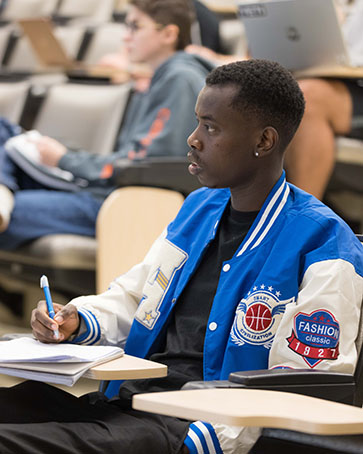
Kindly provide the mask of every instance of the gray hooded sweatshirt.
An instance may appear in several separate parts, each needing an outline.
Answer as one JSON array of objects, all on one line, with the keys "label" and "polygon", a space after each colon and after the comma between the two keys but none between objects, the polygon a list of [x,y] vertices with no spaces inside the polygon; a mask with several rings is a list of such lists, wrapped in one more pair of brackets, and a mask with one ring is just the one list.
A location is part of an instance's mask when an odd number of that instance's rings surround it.
[{"label": "gray hooded sweatshirt", "polygon": [[90,153],[84,150],[74,151],[68,151],[61,159],[59,165],[61,169],[69,171],[77,178],[85,180],[88,190],[98,197],[106,197],[115,187],[112,177],[112,164],[121,158],[132,160],[151,157],[176,156],[185,156],[188,150],[187,138],[197,125],[194,111],[197,97],[205,82],[205,77],[214,67],[212,63],[198,56],[179,51],[158,67],[154,74],[148,91],[144,93],[137,93],[133,95],[127,109],[125,120],[117,144],[116,149],[112,154],[105,156]]}]

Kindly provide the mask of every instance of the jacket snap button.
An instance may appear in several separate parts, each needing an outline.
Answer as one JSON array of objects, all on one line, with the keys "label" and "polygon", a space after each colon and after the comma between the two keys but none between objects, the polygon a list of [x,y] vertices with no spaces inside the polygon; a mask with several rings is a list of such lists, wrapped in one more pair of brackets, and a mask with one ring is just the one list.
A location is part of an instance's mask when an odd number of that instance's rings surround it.
[{"label": "jacket snap button", "polygon": [[216,322],[212,322],[209,324],[209,328],[211,331],[215,331],[217,328],[217,324]]},{"label": "jacket snap button", "polygon": [[223,270],[224,272],[228,272],[230,270],[231,266],[229,264],[225,264],[223,267]]}]

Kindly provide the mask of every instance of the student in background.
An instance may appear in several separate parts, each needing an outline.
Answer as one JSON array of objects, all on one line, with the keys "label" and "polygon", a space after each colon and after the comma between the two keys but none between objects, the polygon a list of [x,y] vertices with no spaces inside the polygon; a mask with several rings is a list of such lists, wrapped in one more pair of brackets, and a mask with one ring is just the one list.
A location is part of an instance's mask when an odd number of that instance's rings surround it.
[{"label": "student in background", "polygon": [[[219,17],[203,3],[197,0],[192,1],[195,14],[194,20],[192,25],[191,40],[197,44],[187,46],[188,52],[197,54],[213,62],[213,58],[210,58],[210,51],[212,56],[216,53],[220,54],[222,51],[222,47],[219,30]],[[152,74],[152,70],[144,65],[136,64],[132,64],[129,59],[127,49],[123,45],[118,52],[104,55],[97,64],[99,65],[117,69],[121,71],[121,77],[124,77],[123,72],[125,71],[130,72],[135,82],[136,89],[140,91],[144,91],[148,88]],[[205,55],[198,50],[200,49],[205,50]],[[193,48],[199,51],[193,52]],[[115,75],[116,79],[117,82],[117,75]]]},{"label": "student in background", "polygon": [[[327,207],[310,195],[286,182],[283,167],[284,153],[298,126],[304,112],[304,100],[300,88],[289,72],[277,64],[257,59],[217,67],[207,78],[195,108],[198,125],[188,139],[190,171],[204,187],[190,194],[174,220],[151,248],[143,262],[115,280],[104,294],[76,298],[65,306],[55,305],[56,318],[49,318],[44,300],[33,312],[31,324],[36,338],[47,343],[69,340],[74,343],[124,345],[128,354],[151,359],[168,365],[168,376],[164,378],[110,382],[105,394],[95,393],[78,398],[45,384],[29,382],[10,388],[0,389],[0,452],[8,454],[27,452],[67,454],[77,453],[190,454],[233,453],[246,454],[258,435],[258,428],[242,428],[188,421],[131,410],[131,398],[134,393],[176,390],[190,380],[227,379],[231,371],[281,367],[332,370],[353,373],[357,360],[355,342],[363,293],[363,248],[348,226]],[[55,338],[53,329],[59,329],[60,339]],[[329,330],[329,336],[315,336]]]},{"label": "student in background", "polygon": [[[306,100],[306,111],[299,129],[288,149],[285,160],[288,180],[319,198],[322,199],[335,165],[335,137],[340,135],[363,139],[363,79],[343,79],[312,78],[299,80]],[[363,66],[363,0],[355,0],[350,9],[342,26],[352,64]]]},{"label": "student in background", "polygon": [[[131,0],[126,22],[125,44],[131,62],[148,64],[154,73],[148,90],[132,99],[126,113],[126,117],[115,152],[107,157],[85,151],[70,151],[62,144],[51,138],[43,136],[35,142],[44,164],[61,168],[86,181],[86,187],[76,192],[55,191],[45,188],[25,177],[17,166],[0,150],[0,249],[14,249],[27,242],[48,234],[57,233],[69,233],[91,236],[95,235],[95,222],[100,207],[104,199],[115,187],[112,178],[112,163],[121,157],[131,160],[159,156],[185,156],[187,150],[186,139],[197,123],[191,112],[206,75],[214,66],[201,58],[187,54],[183,50],[190,42],[190,30],[194,17],[192,7],[188,0]],[[39,217],[34,213],[43,213]]]}]

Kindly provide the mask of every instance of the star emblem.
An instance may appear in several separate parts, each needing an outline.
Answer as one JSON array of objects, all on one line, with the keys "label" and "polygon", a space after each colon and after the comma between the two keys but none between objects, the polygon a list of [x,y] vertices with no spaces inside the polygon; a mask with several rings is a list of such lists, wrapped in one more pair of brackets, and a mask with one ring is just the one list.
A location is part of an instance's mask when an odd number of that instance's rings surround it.
[{"label": "star emblem", "polygon": [[150,322],[154,318],[152,314],[152,311],[148,311],[150,312],[145,312],[145,315],[144,320],[148,322]]}]

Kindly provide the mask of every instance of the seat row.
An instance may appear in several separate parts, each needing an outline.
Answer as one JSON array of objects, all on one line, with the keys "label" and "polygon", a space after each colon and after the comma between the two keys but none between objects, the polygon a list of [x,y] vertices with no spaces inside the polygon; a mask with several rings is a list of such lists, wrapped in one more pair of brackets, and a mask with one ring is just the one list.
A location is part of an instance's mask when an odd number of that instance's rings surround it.
[{"label": "seat row", "polygon": [[[97,64],[101,57],[108,53],[118,52],[121,49],[124,32],[124,28],[122,24],[114,22],[109,22],[94,26],[87,26],[83,24],[63,25],[55,25],[53,29],[57,47],[56,51],[64,54],[65,63],[69,63],[77,61],[81,61],[86,65],[90,65]],[[24,34],[17,23],[13,23],[0,27],[0,55],[1,69],[16,72],[23,71],[34,72],[46,69],[46,64],[39,57],[32,46],[28,38]]]},{"label": "seat row", "polygon": [[[120,127],[132,92],[130,84],[115,85],[63,83],[51,85],[45,95],[38,112],[32,123],[33,128],[44,134],[57,139],[73,148],[87,149],[92,152],[105,154],[113,152]],[[96,256],[98,248],[96,239],[74,235],[53,235],[47,237],[43,237],[15,251],[0,251],[0,284],[8,288],[10,282],[17,282],[14,286],[20,289],[25,281],[39,287],[39,273],[41,269],[47,269],[55,291],[62,295],[92,294],[96,289]],[[156,159],[145,162],[139,161],[124,174],[122,161],[115,171],[116,184],[124,186],[135,185],[169,188],[185,195],[198,187],[196,180],[188,174],[186,159]],[[27,92],[31,87],[30,80],[0,84],[0,113],[15,121],[22,116],[22,104],[26,103]],[[14,100],[20,102],[16,110]]]},{"label": "seat row", "polygon": [[114,12],[120,11],[124,8],[125,1],[111,0],[104,0],[101,2],[97,0],[6,0],[3,4],[0,19],[4,22],[11,22],[23,18],[27,18],[43,16],[51,16],[60,20],[84,20],[95,23],[99,23],[111,20]]}]

